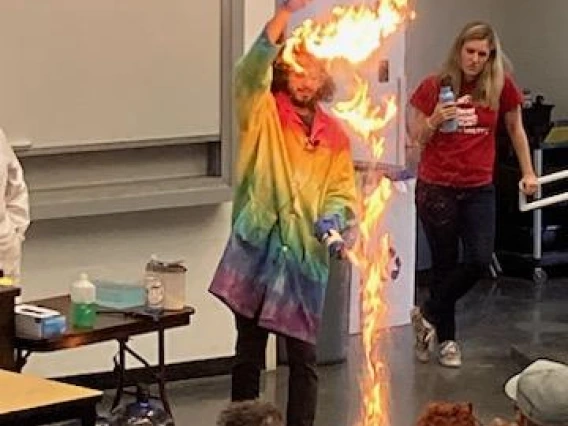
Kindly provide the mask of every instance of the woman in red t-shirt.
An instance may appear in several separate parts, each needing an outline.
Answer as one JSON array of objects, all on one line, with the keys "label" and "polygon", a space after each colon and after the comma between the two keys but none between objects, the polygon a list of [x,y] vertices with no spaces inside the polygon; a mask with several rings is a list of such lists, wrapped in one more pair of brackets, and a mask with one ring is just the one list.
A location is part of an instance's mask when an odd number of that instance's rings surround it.
[{"label": "woman in red t-shirt", "polygon": [[[521,168],[523,192],[533,194],[537,188],[537,180],[532,166],[527,138],[522,124],[521,111],[522,96],[512,80],[506,73],[504,58],[496,32],[486,23],[474,22],[465,26],[456,39],[440,74],[425,78],[413,94],[410,101],[409,129],[412,140],[422,147],[416,194],[417,213],[422,223],[431,249],[434,278],[430,288],[430,296],[421,307],[413,310],[412,317],[416,335],[416,355],[423,362],[429,361],[431,344],[437,334],[439,344],[438,359],[443,366],[458,368],[461,364],[461,352],[455,336],[455,303],[472,288],[489,266],[494,248],[495,220],[495,193],[492,181],[495,152],[495,134],[499,116],[503,117]],[[439,102],[441,84],[451,86],[456,98],[455,102]],[[441,127],[447,120],[457,120],[457,130],[445,133]],[[460,240],[463,248],[463,264],[458,263]]]}]

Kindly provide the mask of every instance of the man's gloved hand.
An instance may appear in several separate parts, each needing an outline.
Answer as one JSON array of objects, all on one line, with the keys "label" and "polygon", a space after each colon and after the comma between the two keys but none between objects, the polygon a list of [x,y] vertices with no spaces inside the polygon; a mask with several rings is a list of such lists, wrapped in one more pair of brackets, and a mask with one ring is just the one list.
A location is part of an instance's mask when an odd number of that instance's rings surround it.
[{"label": "man's gloved hand", "polygon": [[336,230],[334,231],[339,232],[340,228],[340,220],[338,214],[333,214],[335,215],[325,216],[319,219],[315,223],[314,228],[314,232],[315,236],[320,242],[324,242],[325,238],[329,236],[331,230]]},{"label": "man's gloved hand", "polygon": [[345,247],[345,243],[339,231],[340,229],[340,224],[338,215],[333,215],[331,216],[324,217],[316,221],[314,228],[316,238],[321,242],[327,245],[331,257],[342,259]]}]

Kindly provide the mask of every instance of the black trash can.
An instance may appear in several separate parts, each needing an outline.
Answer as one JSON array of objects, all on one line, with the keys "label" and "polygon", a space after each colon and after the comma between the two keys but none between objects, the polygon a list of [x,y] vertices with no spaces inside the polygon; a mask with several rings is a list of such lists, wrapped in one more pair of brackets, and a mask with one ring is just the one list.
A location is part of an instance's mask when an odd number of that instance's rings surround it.
[{"label": "black trash can", "polygon": [[[343,362],[347,359],[349,343],[349,325],[351,270],[351,265],[348,261],[332,259],[330,263],[330,272],[329,277],[317,346],[317,360],[319,365],[335,364]],[[278,361],[279,364],[287,364],[286,346],[284,338],[279,337],[277,345]]]}]

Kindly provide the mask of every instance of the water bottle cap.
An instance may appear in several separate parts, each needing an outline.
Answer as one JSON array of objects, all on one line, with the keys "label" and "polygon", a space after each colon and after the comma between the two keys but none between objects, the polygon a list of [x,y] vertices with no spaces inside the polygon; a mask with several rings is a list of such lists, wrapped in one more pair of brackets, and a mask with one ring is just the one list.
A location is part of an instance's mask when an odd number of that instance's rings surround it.
[{"label": "water bottle cap", "polygon": [[89,277],[88,279],[88,274],[86,273],[81,273],[80,276],[80,280],[84,281],[88,281]]}]

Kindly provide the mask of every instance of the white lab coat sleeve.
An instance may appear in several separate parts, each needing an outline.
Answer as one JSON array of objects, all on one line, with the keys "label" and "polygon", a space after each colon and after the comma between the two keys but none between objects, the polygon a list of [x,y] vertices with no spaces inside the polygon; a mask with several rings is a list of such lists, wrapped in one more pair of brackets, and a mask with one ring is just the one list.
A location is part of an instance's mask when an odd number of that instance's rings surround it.
[{"label": "white lab coat sleeve", "polygon": [[5,193],[5,201],[8,217],[18,237],[23,240],[30,221],[29,197],[28,190],[24,177],[23,169],[12,148],[7,142],[3,132],[0,136],[3,140],[3,143],[7,157],[7,177]]}]

